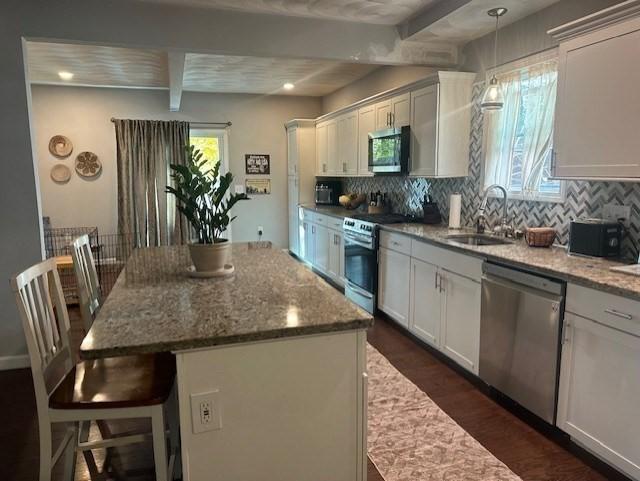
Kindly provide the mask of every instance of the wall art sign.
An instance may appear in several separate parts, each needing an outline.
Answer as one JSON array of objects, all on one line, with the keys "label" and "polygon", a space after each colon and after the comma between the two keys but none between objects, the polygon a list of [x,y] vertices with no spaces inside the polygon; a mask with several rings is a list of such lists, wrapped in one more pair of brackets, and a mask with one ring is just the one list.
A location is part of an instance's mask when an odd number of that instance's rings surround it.
[{"label": "wall art sign", "polygon": [[271,194],[271,183],[270,179],[245,179],[245,190],[247,195],[262,195]]},{"label": "wall art sign", "polygon": [[270,174],[270,154],[245,154],[245,166],[246,168],[245,173],[249,175],[266,175]]}]

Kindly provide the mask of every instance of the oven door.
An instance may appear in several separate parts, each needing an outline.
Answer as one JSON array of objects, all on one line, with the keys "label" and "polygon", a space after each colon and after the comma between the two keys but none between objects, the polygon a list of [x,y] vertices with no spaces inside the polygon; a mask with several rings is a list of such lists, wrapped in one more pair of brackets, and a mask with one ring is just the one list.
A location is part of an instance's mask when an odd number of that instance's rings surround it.
[{"label": "oven door", "polygon": [[374,300],[376,288],[377,270],[377,252],[374,237],[362,235],[344,230],[345,260],[345,272],[347,296],[372,313],[375,302]]}]

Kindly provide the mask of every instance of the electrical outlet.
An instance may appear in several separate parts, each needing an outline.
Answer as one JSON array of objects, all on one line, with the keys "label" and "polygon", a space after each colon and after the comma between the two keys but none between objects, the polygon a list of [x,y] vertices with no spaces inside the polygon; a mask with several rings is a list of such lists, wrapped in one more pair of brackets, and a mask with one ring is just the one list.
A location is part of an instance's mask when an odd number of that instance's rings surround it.
[{"label": "electrical outlet", "polygon": [[191,402],[192,424],[193,433],[196,434],[208,431],[221,429],[221,413],[219,397],[219,391],[215,390],[210,392],[195,394],[191,394],[190,398]]},{"label": "electrical outlet", "polygon": [[264,233],[263,226],[258,226],[257,231],[258,229],[258,235],[260,238],[263,234]]},{"label": "electrical outlet", "polygon": [[235,184],[234,188],[235,192],[235,194],[245,194],[245,186],[242,184]]},{"label": "electrical outlet", "polygon": [[611,204],[605,204],[603,207],[603,218],[607,220],[614,221],[622,219],[625,226],[629,227],[629,222],[630,218],[631,210],[630,206],[625,205]]}]

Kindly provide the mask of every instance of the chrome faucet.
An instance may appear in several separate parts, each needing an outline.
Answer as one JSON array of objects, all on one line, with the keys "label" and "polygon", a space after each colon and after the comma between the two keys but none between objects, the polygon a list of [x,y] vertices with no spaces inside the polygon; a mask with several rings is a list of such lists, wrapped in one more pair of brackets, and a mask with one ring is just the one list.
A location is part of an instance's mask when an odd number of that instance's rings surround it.
[{"label": "chrome faucet", "polygon": [[489,196],[489,192],[494,189],[500,190],[503,195],[503,213],[500,226],[496,227],[493,231],[494,234],[500,234],[506,237],[510,237],[513,236],[514,230],[513,226],[508,223],[508,208],[507,204],[508,198],[507,190],[499,184],[494,184],[487,187],[484,192],[482,202],[478,212],[478,216],[476,226],[477,233],[483,233],[486,229],[486,218],[485,213]]}]

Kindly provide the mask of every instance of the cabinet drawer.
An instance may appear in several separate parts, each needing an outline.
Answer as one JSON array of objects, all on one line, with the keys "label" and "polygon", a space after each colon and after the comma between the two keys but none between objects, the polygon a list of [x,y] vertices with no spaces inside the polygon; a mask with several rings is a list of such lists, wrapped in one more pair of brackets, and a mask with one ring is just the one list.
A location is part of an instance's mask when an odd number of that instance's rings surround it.
[{"label": "cabinet drawer", "polygon": [[380,246],[388,249],[408,255],[410,255],[411,251],[411,238],[407,236],[386,231],[380,231]]},{"label": "cabinet drawer", "polygon": [[327,226],[331,229],[336,230],[341,232],[342,230],[343,223],[343,219],[338,217],[326,216],[327,218]]},{"label": "cabinet drawer", "polygon": [[315,212],[314,215],[314,221],[317,225],[326,226],[327,226],[328,219],[330,218],[329,216]]},{"label": "cabinet drawer", "polygon": [[482,276],[482,269],[483,259],[451,251],[451,250],[438,247],[428,243],[415,240],[412,240],[411,249],[411,256],[415,258],[441,267],[446,270],[474,280],[480,283]]},{"label": "cabinet drawer", "polygon": [[303,209],[303,220],[309,222],[315,222],[315,215],[314,211],[304,208]]},{"label": "cabinet drawer", "polygon": [[566,311],[573,313],[636,336],[640,336],[640,302],[604,292],[570,283],[567,287]]}]

